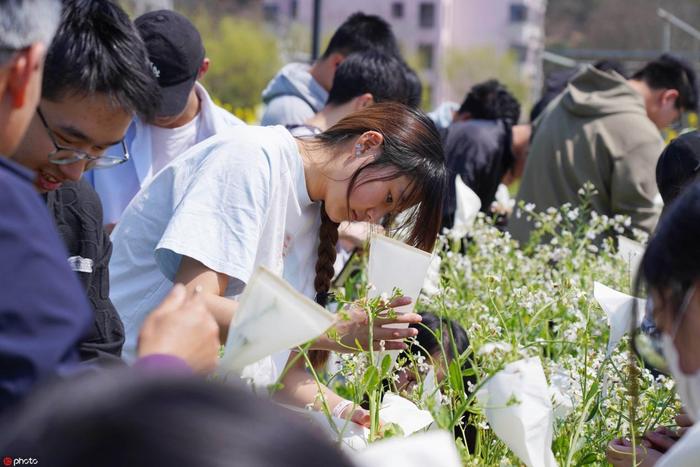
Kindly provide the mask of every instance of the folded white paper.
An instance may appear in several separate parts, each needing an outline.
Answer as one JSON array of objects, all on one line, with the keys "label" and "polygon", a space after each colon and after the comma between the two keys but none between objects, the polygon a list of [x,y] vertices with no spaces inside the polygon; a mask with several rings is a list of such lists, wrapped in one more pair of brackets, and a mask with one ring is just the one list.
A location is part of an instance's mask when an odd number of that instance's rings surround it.
[{"label": "folded white paper", "polygon": [[441,258],[439,254],[435,254],[430,262],[422,288],[423,294],[428,297],[431,297],[439,292],[440,288],[440,274]]},{"label": "folded white paper", "polygon": [[626,262],[628,274],[630,281],[630,290],[633,290],[640,263],[646,247],[640,243],[623,236],[617,236],[618,246],[617,256],[621,258]]},{"label": "folded white paper", "polygon": [[477,393],[477,399],[484,408],[487,421],[498,437],[529,467],[551,467],[557,465],[551,449],[553,434],[553,412],[547,383],[540,359],[536,357],[510,363],[502,370],[491,377]]},{"label": "folded white paper", "polygon": [[407,438],[392,438],[374,443],[365,449],[351,454],[351,459],[357,467],[461,467],[461,462],[455,444],[453,435],[442,429],[425,433],[421,433]]},{"label": "folded white paper", "polygon": [[610,327],[609,338],[607,350],[607,356],[614,350],[625,333],[630,331],[635,315],[635,307],[637,308],[636,319],[636,327],[640,326],[644,318],[644,313],[646,300],[636,298],[610,288],[600,283],[594,282],[594,296],[606,314],[608,323]]},{"label": "folded white paper", "polygon": [[220,362],[219,373],[240,375],[245,367],[264,358],[302,344],[326,331],[333,323],[335,319],[333,315],[314,302],[297,292],[286,281],[261,266],[252,276],[239,300],[239,305],[231,324],[229,331],[224,355]]},{"label": "folded white paper", "polygon": [[453,227],[448,235],[452,239],[459,239],[464,237],[471,229],[478,213],[481,208],[481,200],[475,192],[462,181],[461,176],[457,175],[455,178],[455,186],[456,206]]},{"label": "folded white paper", "polygon": [[427,427],[434,421],[430,412],[426,410],[421,410],[411,401],[393,393],[388,392],[384,394],[379,413],[380,419],[385,423],[394,423],[401,427],[405,436],[407,436]]},{"label": "folded white paper", "polygon": [[[373,235],[371,239],[369,256],[368,273],[368,282],[373,286],[368,293],[371,299],[382,294],[391,295],[394,288],[399,288],[404,295],[412,298],[412,303],[395,309],[397,313],[410,313],[414,308],[425,279],[427,271],[432,259],[432,255],[426,252],[385,236],[379,235]],[[395,325],[387,325],[384,327],[405,328],[408,324],[397,324]],[[394,361],[400,351],[388,351]],[[380,352],[377,356],[377,362],[381,362],[385,354]]]}]

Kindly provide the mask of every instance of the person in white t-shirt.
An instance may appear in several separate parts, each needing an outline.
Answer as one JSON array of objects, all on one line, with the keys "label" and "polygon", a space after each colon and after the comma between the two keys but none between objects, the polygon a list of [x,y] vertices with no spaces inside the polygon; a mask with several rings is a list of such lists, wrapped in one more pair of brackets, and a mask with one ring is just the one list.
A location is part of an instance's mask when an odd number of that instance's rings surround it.
[{"label": "person in white t-shirt", "polygon": [[[193,290],[198,285],[224,336],[237,305],[233,298],[239,294],[255,269],[262,265],[281,275],[301,292],[325,306],[333,272],[338,223],[346,220],[375,222],[411,207],[415,211],[405,227],[407,242],[430,252],[436,239],[446,174],[439,136],[432,122],[421,112],[399,104],[378,103],[352,114],[314,138],[296,139],[283,127],[238,127],[200,143],[159,172],[132,201],[114,232],[114,250],[110,266],[112,299],[123,320],[127,336],[123,354],[131,357],[136,345],[138,327],[155,304],[178,282]],[[341,344],[323,335],[316,340],[312,349],[343,351],[357,340],[367,349],[369,334],[363,312],[357,309],[350,320],[339,320],[336,325]],[[303,407],[317,402],[317,386],[301,366],[286,373],[281,401]],[[416,329],[392,329],[380,327],[390,322],[414,323],[420,321],[420,315],[410,314],[379,320],[374,330],[374,347],[385,339],[387,348],[404,349],[404,343],[389,341],[416,335]],[[361,421],[367,414],[361,409],[338,414]],[[345,401],[338,396],[329,392],[326,397],[333,407]],[[408,303],[405,298],[395,305]]]},{"label": "person in white t-shirt", "polygon": [[245,125],[242,121],[214,103],[203,86],[198,82],[209,70],[210,60],[206,56],[201,37],[194,25],[185,16],[170,10],[160,10],[147,13],[137,18],[134,23],[148,50],[151,69],[158,81],[161,94],[156,116],[151,122],[138,117],[134,118],[124,140],[131,158],[126,162],[110,170],[91,173],[87,177],[100,196],[103,205],[104,219],[110,231],[132,198],[151,177],[173,160],[201,141],[236,125]]}]

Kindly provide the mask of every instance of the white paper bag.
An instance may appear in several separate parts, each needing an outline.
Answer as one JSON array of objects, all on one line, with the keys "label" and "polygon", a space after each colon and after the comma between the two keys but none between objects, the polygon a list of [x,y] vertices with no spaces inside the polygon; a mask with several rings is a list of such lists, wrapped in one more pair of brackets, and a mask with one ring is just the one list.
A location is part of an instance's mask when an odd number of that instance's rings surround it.
[{"label": "white paper bag", "polygon": [[481,201],[474,191],[463,182],[460,175],[455,176],[455,185],[456,207],[453,226],[448,235],[450,239],[462,239],[471,229],[478,213],[481,208]]},{"label": "white paper bag", "polygon": [[268,270],[262,267],[254,273],[240,298],[238,308],[230,326],[224,355],[219,364],[219,373],[240,375],[244,368],[267,357],[300,345],[318,336],[327,330],[334,322],[334,316],[319,305],[297,292],[285,281]]},{"label": "white paper bag", "polygon": [[421,410],[411,401],[391,392],[386,392],[383,397],[379,412],[380,419],[385,423],[394,423],[401,427],[405,436],[408,436],[420,430],[428,427],[434,420],[430,412],[426,410]]},{"label": "white paper bag", "polygon": [[[394,309],[398,313],[408,313],[413,311],[425,279],[433,255],[386,236],[373,235],[371,239],[369,256],[368,273],[368,282],[373,286],[368,293],[371,299],[384,293],[390,295],[394,288],[399,288],[404,295],[412,298],[412,303]],[[407,324],[397,324],[393,325],[385,325],[385,327],[404,328],[408,326]],[[377,362],[381,362],[386,353],[378,352],[377,357]],[[388,351],[394,361],[400,351]]]},{"label": "white paper bag", "polygon": [[456,448],[453,434],[443,430],[437,430],[425,433],[421,433],[407,438],[392,438],[376,442],[365,449],[350,454],[351,459],[357,467],[461,467],[461,461]]},{"label": "white paper bag", "polygon": [[608,323],[610,327],[609,338],[607,350],[607,356],[614,350],[625,333],[630,330],[635,314],[635,306],[639,311],[636,315],[636,327],[640,326],[644,318],[644,312],[646,304],[646,300],[636,298],[626,294],[617,291],[595,281],[594,286],[594,296],[606,314]]},{"label": "white paper bag", "polygon": [[498,437],[529,467],[551,467],[557,465],[551,449],[553,434],[553,411],[547,383],[540,359],[536,357],[521,360],[508,364],[505,368],[491,377],[477,393],[477,399],[484,408],[487,421]]}]

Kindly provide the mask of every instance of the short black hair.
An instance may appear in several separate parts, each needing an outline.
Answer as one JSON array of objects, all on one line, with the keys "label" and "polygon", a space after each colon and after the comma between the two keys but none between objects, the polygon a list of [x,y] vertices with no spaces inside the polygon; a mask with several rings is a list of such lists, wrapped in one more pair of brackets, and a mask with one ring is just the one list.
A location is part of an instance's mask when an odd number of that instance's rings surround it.
[{"label": "short black hair", "polygon": [[694,111],[698,108],[698,95],[695,71],[688,63],[681,59],[669,54],[663,54],[658,58],[648,63],[638,71],[632,75],[631,79],[644,82],[652,89],[676,89],[679,93],[679,97],[677,101],[677,106],[683,110]]},{"label": "short black hair", "polygon": [[329,92],[327,103],[337,105],[343,104],[358,96],[367,93],[373,94],[374,102],[390,101],[407,104],[409,97],[409,89],[406,81],[403,63],[396,58],[377,51],[367,51],[369,52],[351,54],[337,67],[334,77],[333,84]]},{"label": "short black hair", "polygon": [[519,103],[515,97],[508,90],[508,89],[497,80],[492,79],[473,86],[468,93],[458,111],[459,114],[469,114],[470,118],[484,120],[508,120],[511,124],[515,124],[519,121],[521,108]]},{"label": "short black hair", "polygon": [[700,132],[692,131],[681,135],[669,143],[662,153],[657,163],[656,170],[656,180],[659,191],[666,206],[670,205],[680,194],[684,189],[694,181],[700,179]]},{"label": "short black hair", "polygon": [[159,99],[159,91],[156,79],[150,68],[146,47],[128,16],[118,5],[108,0],[65,0],[61,23],[46,56],[42,89],[42,97],[51,100],[57,100],[72,94],[83,96],[95,93],[102,93],[110,96],[114,103],[129,112],[134,112],[148,119],[154,115]]},{"label": "short black hair", "polygon": [[175,375],[150,375],[127,369],[94,372],[46,386],[29,398],[18,413],[13,414],[11,427],[4,427],[0,435],[0,453],[14,457],[31,456],[56,467],[120,467],[182,466],[215,467],[227,465],[239,465],[249,467],[279,467],[288,466],[321,467],[332,465],[347,467],[352,465],[344,454],[319,432],[314,434],[308,421],[294,417],[292,412],[253,395],[244,386]]},{"label": "short black hair", "polygon": [[356,12],[347,18],[335,32],[332,37],[322,57],[327,58],[333,53],[339,53],[344,55],[371,50],[376,50],[395,57],[400,57],[399,48],[391,27],[385,20],[376,15],[367,15],[361,12]]}]

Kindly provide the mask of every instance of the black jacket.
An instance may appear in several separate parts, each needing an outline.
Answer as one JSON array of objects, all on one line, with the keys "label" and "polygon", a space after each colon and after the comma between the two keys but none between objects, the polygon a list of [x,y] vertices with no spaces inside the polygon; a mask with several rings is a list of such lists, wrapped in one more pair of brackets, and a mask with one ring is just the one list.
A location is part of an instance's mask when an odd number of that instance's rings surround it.
[{"label": "black jacket", "polygon": [[68,249],[71,266],[78,276],[86,292],[93,311],[93,324],[88,335],[80,344],[80,357],[82,361],[98,359],[98,363],[117,362],[124,342],[124,327],[109,297],[109,275],[108,266],[112,250],[112,246],[109,236],[104,230],[102,207],[99,197],[88,182],[82,180],[78,182],[66,182],[57,190],[46,195],[47,206]]},{"label": "black jacket", "polygon": [[452,228],[456,206],[454,181],[456,176],[461,176],[463,182],[473,190],[480,198],[483,212],[490,212],[490,207],[502,178],[514,163],[514,157],[512,151],[512,128],[510,124],[502,120],[468,120],[454,122],[443,134],[443,144],[449,177],[448,188],[443,210],[443,227]]}]

